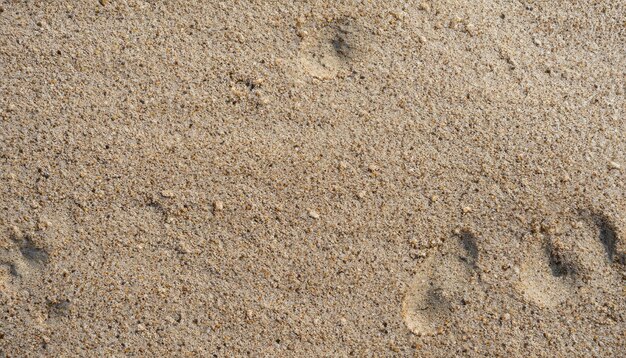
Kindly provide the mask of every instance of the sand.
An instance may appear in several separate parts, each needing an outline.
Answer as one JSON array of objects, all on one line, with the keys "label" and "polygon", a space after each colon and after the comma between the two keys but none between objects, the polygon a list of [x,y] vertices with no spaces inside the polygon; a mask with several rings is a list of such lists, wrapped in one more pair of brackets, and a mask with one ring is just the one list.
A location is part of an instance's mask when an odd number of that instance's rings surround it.
[{"label": "sand", "polygon": [[619,357],[626,353],[626,3],[622,1],[504,1],[490,0],[360,1],[6,1],[0,1],[0,357],[112,356],[388,356]]}]

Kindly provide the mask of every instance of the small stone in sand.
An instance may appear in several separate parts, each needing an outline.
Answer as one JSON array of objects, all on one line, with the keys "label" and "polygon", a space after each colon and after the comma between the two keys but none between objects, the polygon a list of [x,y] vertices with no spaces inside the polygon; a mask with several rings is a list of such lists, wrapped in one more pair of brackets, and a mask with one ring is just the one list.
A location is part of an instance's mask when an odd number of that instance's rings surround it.
[{"label": "small stone in sand", "polygon": [[427,3],[425,2],[423,2],[419,5],[419,9],[423,11],[429,12],[430,10],[430,5]]},{"label": "small stone in sand", "polygon": [[613,161],[612,160],[609,164],[609,168],[611,169],[615,169],[617,170],[621,169],[621,164],[617,162]]},{"label": "small stone in sand", "polygon": [[222,211],[224,208],[224,203],[222,201],[218,200],[213,203],[213,208],[215,212],[220,211]]},{"label": "small stone in sand", "polygon": [[462,208],[462,212],[466,214],[467,213],[468,213],[472,212],[472,208],[468,206]]},{"label": "small stone in sand", "polygon": [[52,223],[50,221],[44,220],[42,220],[38,222],[38,229],[40,230],[44,230],[52,226]]},{"label": "small stone in sand", "polygon": [[165,190],[161,192],[161,195],[166,198],[173,198],[175,195],[173,191],[169,190]]},{"label": "small stone in sand", "polygon": [[319,219],[320,218],[320,214],[316,211],[312,209],[309,209],[308,214],[311,218],[315,219]]}]

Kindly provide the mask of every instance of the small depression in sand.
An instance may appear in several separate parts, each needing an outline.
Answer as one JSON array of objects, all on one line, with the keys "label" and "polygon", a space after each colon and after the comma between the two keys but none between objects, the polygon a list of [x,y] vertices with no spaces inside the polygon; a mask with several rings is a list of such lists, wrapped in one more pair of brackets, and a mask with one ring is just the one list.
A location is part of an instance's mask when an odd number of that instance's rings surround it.
[{"label": "small depression in sand", "polygon": [[445,324],[451,313],[464,304],[464,297],[474,296],[474,292],[477,288],[477,272],[478,250],[475,237],[470,232],[464,232],[446,241],[441,249],[421,264],[411,283],[402,305],[402,316],[405,324],[415,335],[430,335],[435,333]]}]

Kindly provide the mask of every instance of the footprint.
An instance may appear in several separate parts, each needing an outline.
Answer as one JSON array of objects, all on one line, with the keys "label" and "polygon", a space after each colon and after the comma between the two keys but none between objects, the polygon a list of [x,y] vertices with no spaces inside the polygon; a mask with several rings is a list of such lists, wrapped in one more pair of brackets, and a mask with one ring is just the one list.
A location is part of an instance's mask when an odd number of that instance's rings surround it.
[{"label": "footprint", "polygon": [[354,20],[347,18],[330,22],[322,25],[318,24],[304,28],[300,31],[302,39],[300,44],[299,55],[299,66],[305,73],[312,77],[322,80],[327,80],[346,75],[351,71],[351,62],[357,58],[363,51],[364,48],[362,38],[364,33],[356,24]]},{"label": "footprint", "polygon": [[13,245],[10,248],[0,249],[0,264],[8,274],[8,281],[15,283],[22,284],[28,281],[35,274],[43,269],[48,262],[49,256],[45,250],[37,246],[30,235],[21,236],[15,235],[12,238]]},{"label": "footprint", "polygon": [[526,262],[522,266],[520,272],[520,281],[518,288],[525,298],[543,307],[553,307],[561,303],[575,292],[578,279],[578,269],[575,262],[566,254],[568,250],[563,247],[563,243],[552,238],[546,238],[534,236],[527,236],[524,240],[527,246],[525,250],[528,254]]},{"label": "footprint", "polygon": [[520,280],[518,288],[526,299],[542,307],[555,307],[567,301],[575,301],[579,292],[583,288],[603,288],[595,291],[603,291],[609,284],[611,272],[610,267],[613,263],[624,264],[624,254],[618,251],[618,237],[614,225],[604,216],[584,210],[578,218],[571,218],[574,223],[572,227],[558,235],[553,232],[542,233],[527,237],[525,241],[528,254],[520,272]]},{"label": "footprint", "polygon": [[477,268],[479,253],[475,237],[469,232],[463,232],[451,239],[447,240],[438,252],[428,258],[420,266],[405,296],[402,306],[402,316],[405,324],[415,335],[428,335],[436,333],[445,323],[450,314],[462,308],[469,297],[475,296],[480,288],[476,283],[479,279]]}]

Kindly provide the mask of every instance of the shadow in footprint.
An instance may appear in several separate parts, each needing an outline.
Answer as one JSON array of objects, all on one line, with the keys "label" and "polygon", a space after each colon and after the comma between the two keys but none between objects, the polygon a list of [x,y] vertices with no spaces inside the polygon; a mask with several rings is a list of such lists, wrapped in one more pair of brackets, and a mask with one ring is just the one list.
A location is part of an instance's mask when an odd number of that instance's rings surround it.
[{"label": "shadow in footprint", "polygon": [[23,284],[28,282],[33,273],[40,272],[48,262],[49,256],[45,250],[37,246],[28,234],[22,237],[12,236],[11,238],[15,247],[8,249],[0,249],[0,265],[7,267],[9,274]]},{"label": "shadow in footprint", "polygon": [[599,230],[599,238],[605,250],[607,256],[610,262],[616,261],[621,264],[626,264],[626,253],[618,252],[617,248],[618,238],[615,227],[607,217],[602,214],[592,213],[591,218]]},{"label": "shadow in footprint", "polygon": [[[14,277],[19,277],[19,273],[17,270],[16,265],[11,262],[5,259],[1,259],[3,260],[0,260],[0,266],[6,266],[8,269],[9,274]],[[0,258],[2,258],[6,255],[6,251],[2,251],[4,252],[0,252]]]},{"label": "shadow in footprint", "polygon": [[48,304],[48,314],[49,318],[54,318],[65,317],[69,315],[70,308],[71,306],[69,300],[65,299],[57,302],[49,301]]},{"label": "shadow in footprint", "polygon": [[336,30],[335,35],[331,41],[334,49],[338,57],[345,59],[349,58],[352,47],[348,41],[348,37],[351,32],[341,27],[337,27]]},{"label": "shadow in footprint", "polygon": [[40,265],[46,264],[48,260],[48,255],[46,251],[40,248],[36,247],[31,238],[27,236],[19,243],[19,249],[22,255],[28,262]]},{"label": "shadow in footprint", "polygon": [[471,233],[467,231],[462,231],[459,235],[460,240],[463,246],[466,256],[460,256],[461,260],[462,260],[471,266],[475,268],[477,264],[478,258],[478,249],[475,236]]},{"label": "shadow in footprint", "polygon": [[555,248],[551,240],[547,240],[545,246],[545,252],[548,259],[548,264],[553,276],[558,278],[573,277],[575,273],[574,265],[569,262],[565,259],[560,251]]}]

